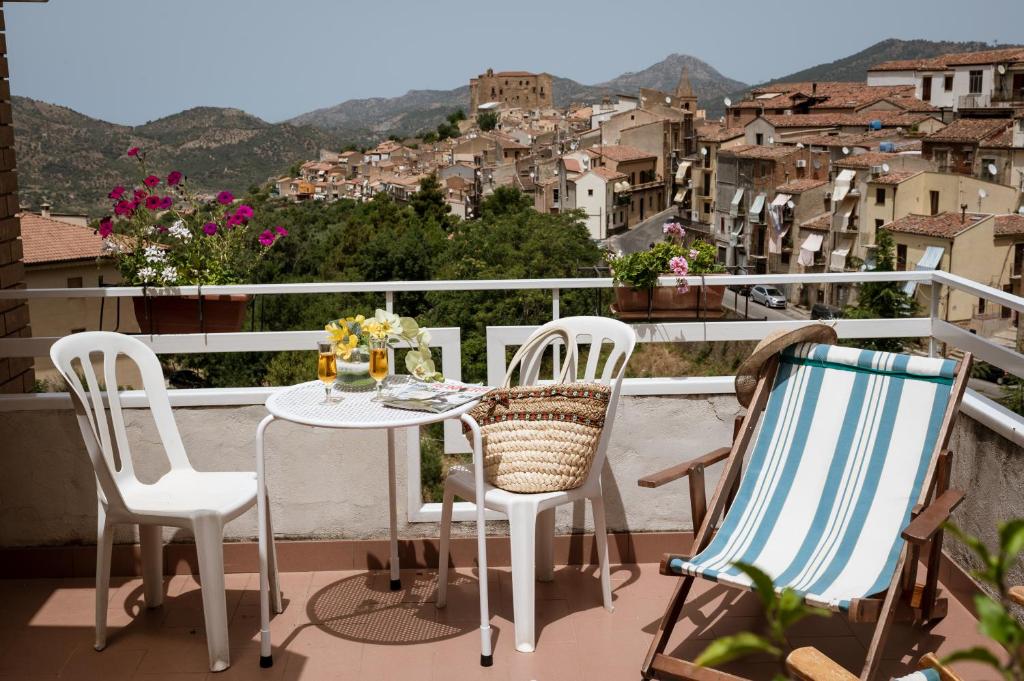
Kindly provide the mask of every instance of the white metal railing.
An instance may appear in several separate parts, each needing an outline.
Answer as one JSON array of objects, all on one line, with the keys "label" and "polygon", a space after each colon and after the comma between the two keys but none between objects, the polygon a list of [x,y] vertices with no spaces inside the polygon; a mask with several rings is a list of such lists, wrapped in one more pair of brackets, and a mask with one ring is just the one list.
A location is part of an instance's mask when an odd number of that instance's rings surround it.
[{"label": "white metal railing", "polygon": [[[356,293],[377,293],[383,295],[385,309],[393,309],[396,294],[405,292],[545,290],[551,292],[551,318],[561,316],[561,291],[575,289],[608,289],[614,286],[610,278],[363,282],[337,282],[187,287],[148,290],[141,287],[0,290],[0,299],[109,298],[200,294],[297,295]],[[929,339],[929,351],[935,355],[939,342],[973,353],[979,359],[1024,378],[1024,356],[938,318],[938,295],[931,295],[932,305],[926,316],[903,319],[841,319],[834,322],[840,338],[916,337]],[[946,286],[1024,314],[1024,298],[948,273],[936,271],[907,271],[903,272],[865,272],[692,276],[686,278],[688,285],[823,284],[852,284],[883,281],[914,281],[923,286]],[[304,350],[310,348],[323,331],[252,331],[239,333],[139,335],[157,354]],[[759,340],[772,331],[800,326],[807,321],[797,320],[733,321],[694,320],[681,322],[632,324],[640,342],[694,342]],[[658,377],[626,380],[623,395],[687,395],[732,393],[732,377]],[[171,391],[172,405],[180,407],[262,404],[273,388],[252,387]],[[964,402],[964,412],[1020,446],[1024,446],[1024,419],[972,391]],[[487,380],[492,383],[503,377],[506,346],[520,344],[536,326],[488,327],[487,332]],[[420,495],[419,438],[408,437],[408,504],[410,521],[433,521],[439,519],[439,504],[424,503]],[[442,349],[442,372],[453,378],[461,377],[461,333],[459,328],[434,328],[432,346]],[[63,392],[0,397],[0,411],[32,409],[62,409],[70,407],[70,400]],[[55,338],[0,338],[0,357],[44,357]],[[456,423],[445,428],[445,450],[452,453],[466,450]],[[146,408],[145,394],[140,391],[124,391],[123,406]],[[455,518],[473,518],[473,504],[459,503]],[[676,285],[676,277],[662,277],[661,285]]]}]

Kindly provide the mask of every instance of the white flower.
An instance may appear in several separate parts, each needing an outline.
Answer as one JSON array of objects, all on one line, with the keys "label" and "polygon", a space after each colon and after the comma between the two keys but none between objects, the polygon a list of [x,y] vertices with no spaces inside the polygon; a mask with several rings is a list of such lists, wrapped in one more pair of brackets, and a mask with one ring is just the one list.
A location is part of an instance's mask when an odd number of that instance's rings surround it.
[{"label": "white flower", "polygon": [[184,241],[189,241],[192,237],[190,230],[185,225],[183,221],[177,220],[168,230],[169,234]]},{"label": "white flower", "polygon": [[156,246],[149,246],[144,249],[144,256],[147,261],[151,263],[161,263],[165,261],[166,257],[164,250]]},{"label": "white flower", "polygon": [[172,266],[167,266],[162,270],[161,275],[162,279],[167,283],[171,283],[175,281],[177,276],[176,268]]},{"label": "white flower", "polygon": [[157,275],[157,273],[155,269],[151,267],[143,267],[138,270],[137,275],[143,282],[149,282],[155,279]]}]

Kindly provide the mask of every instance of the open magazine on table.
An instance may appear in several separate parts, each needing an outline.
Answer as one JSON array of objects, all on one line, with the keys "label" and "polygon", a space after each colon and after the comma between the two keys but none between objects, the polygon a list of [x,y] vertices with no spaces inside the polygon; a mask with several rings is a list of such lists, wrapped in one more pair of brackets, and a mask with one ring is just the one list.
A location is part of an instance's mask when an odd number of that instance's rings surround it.
[{"label": "open magazine on table", "polygon": [[436,383],[425,383],[417,381],[411,381],[387,387],[383,393],[381,402],[386,407],[435,413],[442,413],[479,399],[493,388],[489,386],[477,385],[448,380]]}]

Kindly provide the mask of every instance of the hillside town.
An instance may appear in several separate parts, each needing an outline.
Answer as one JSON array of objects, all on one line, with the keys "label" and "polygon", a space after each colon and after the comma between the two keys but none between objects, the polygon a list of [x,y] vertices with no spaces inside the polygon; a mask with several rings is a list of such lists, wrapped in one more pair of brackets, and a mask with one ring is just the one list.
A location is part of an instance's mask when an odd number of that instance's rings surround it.
[{"label": "hillside town", "polygon": [[[699,107],[685,70],[673,92],[648,89],[560,109],[553,107],[552,79],[548,74],[488,70],[470,81],[469,117],[457,122],[459,136],[432,142],[419,138],[385,141],[366,151],[322,151],[319,158],[302,164],[297,176],[277,179],[277,192],[296,201],[352,199],[363,202],[383,192],[402,202],[416,192],[423,177],[436,173],[453,214],[466,219],[477,214],[481,200],[499,187],[512,186],[531,196],[537,212],[582,211],[592,238],[615,248],[619,242],[646,245],[659,239],[663,222],[678,220],[691,235],[715,243],[720,263],[736,273],[842,272],[873,268],[876,231],[883,227],[894,236],[899,269],[940,268],[1010,292],[1019,290],[1024,259],[1024,217],[1020,200],[1024,182],[1024,48],[1009,48],[874,64],[863,82],[792,82],[754,88],[740,101],[725,100],[725,116],[714,120]],[[810,285],[790,287],[789,302],[808,308],[818,303],[840,308],[850,302],[851,285]],[[937,300],[941,317],[953,322],[982,324],[991,316],[1007,316],[1007,308],[990,314],[978,300]],[[929,291],[914,291],[926,306]]]}]

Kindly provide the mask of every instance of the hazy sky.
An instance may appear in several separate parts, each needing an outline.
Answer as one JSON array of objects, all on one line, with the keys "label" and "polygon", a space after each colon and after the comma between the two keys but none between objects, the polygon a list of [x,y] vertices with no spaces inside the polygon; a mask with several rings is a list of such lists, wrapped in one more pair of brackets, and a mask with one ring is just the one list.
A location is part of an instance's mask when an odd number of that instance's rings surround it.
[{"label": "hazy sky", "polygon": [[236,106],[273,122],[351,98],[400,95],[410,89],[450,89],[487,68],[546,71],[587,83],[601,82],[626,71],[642,69],[676,51],[706,60],[726,76],[753,83],[849,55],[886,37],[1024,42],[1024,0],[860,0],[852,3],[829,0],[611,1],[520,0],[516,2],[423,0],[51,0],[46,4],[6,3],[7,38],[13,93],[54,102],[109,121],[137,124],[197,105]]}]

